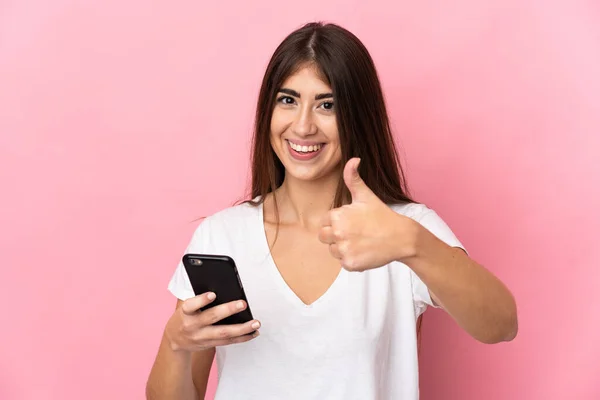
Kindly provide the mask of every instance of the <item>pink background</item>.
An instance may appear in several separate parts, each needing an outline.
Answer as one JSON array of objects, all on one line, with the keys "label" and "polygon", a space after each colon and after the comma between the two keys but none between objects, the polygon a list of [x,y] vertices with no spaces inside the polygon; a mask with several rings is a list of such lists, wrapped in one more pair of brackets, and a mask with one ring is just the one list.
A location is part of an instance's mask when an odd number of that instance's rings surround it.
[{"label": "pink background", "polygon": [[196,224],[193,219],[227,206],[243,195],[248,171],[248,146],[257,90],[269,56],[286,34],[308,20],[323,19],[340,23],[356,33],[370,49],[378,67],[415,195],[442,215],[474,256],[507,283],[519,300],[520,334],[513,343],[487,346],[470,339],[441,311],[429,311],[424,322],[422,399],[600,399],[600,313],[597,296],[600,285],[600,166],[600,7],[597,1],[385,1],[221,2],[6,0],[0,3],[0,299],[2,306],[0,399],[141,399],[164,324],[175,304],[165,286]]}]

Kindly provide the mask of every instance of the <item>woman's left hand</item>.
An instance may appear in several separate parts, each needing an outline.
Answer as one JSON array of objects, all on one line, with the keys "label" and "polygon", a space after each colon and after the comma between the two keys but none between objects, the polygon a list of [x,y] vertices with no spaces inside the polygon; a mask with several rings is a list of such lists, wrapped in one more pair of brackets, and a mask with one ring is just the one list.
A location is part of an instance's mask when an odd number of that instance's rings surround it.
[{"label": "woman's left hand", "polygon": [[364,182],[358,172],[358,165],[361,159],[353,158],[347,162],[344,169],[343,177],[352,197],[352,203],[330,211],[324,216],[319,233],[319,241],[329,245],[331,255],[340,260],[342,267],[350,271],[362,271],[380,267],[394,261],[400,261],[415,255],[417,238],[421,226],[411,218],[398,214],[379,199]]}]

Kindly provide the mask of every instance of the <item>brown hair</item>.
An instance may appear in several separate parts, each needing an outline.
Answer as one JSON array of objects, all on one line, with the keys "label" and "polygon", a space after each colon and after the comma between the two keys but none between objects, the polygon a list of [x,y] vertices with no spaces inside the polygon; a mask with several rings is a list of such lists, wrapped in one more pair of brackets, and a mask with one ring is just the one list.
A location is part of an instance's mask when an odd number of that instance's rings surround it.
[{"label": "brown hair", "polygon": [[[359,173],[368,187],[386,204],[394,204],[412,202],[392,134],[383,94],[375,65],[367,49],[355,35],[336,24],[308,23],[287,36],[274,52],[264,75],[257,103],[252,148],[251,173],[252,177],[249,204],[260,205],[268,195],[282,185],[285,174],[285,168],[270,145],[270,125],[277,93],[286,79],[305,65],[314,65],[332,89],[342,155],[342,166],[353,157],[360,157]],[[340,207],[351,199],[341,173],[332,207]],[[422,320],[421,315],[417,322],[417,341],[420,348]],[[277,202],[274,197],[275,214],[278,222]]]},{"label": "brown hair", "polygon": [[[332,88],[336,111],[343,166],[351,157],[361,157],[359,169],[360,175],[369,188],[386,204],[411,202],[402,168],[391,131],[383,94],[374,63],[366,48],[354,34],[335,24],[309,23],[287,36],[274,52],[264,75],[257,103],[252,150],[252,166],[251,199],[261,196],[258,201],[248,201],[258,206],[264,200],[267,194],[275,191],[283,183],[285,172],[284,166],[273,151],[270,141],[270,125],[277,93],[286,79],[304,65],[313,64]],[[350,195],[341,175],[333,205],[337,207],[349,202]]]}]

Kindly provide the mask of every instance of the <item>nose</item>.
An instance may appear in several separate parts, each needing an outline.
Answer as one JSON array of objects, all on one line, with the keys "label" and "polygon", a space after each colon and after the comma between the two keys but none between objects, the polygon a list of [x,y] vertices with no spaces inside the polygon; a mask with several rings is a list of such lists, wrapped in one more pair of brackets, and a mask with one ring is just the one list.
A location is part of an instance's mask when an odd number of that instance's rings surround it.
[{"label": "nose", "polygon": [[311,109],[308,107],[304,107],[298,111],[298,112],[292,126],[292,131],[297,135],[303,137],[313,135],[317,133],[317,127],[314,122]]}]

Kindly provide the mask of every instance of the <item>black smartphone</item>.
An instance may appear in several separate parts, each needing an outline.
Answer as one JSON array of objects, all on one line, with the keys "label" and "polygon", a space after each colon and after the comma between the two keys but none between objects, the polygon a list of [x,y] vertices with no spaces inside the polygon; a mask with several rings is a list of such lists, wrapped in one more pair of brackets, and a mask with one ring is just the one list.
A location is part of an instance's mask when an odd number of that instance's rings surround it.
[{"label": "black smartphone", "polygon": [[244,300],[247,306],[244,310],[217,322],[215,325],[224,325],[245,323],[254,319],[253,318],[238,272],[235,262],[231,257],[223,255],[191,254],[185,254],[182,259],[183,264],[186,270],[195,294],[198,295],[208,292],[214,292],[216,295],[216,299],[205,307],[201,308],[201,311],[214,307],[218,305],[238,300]]}]

